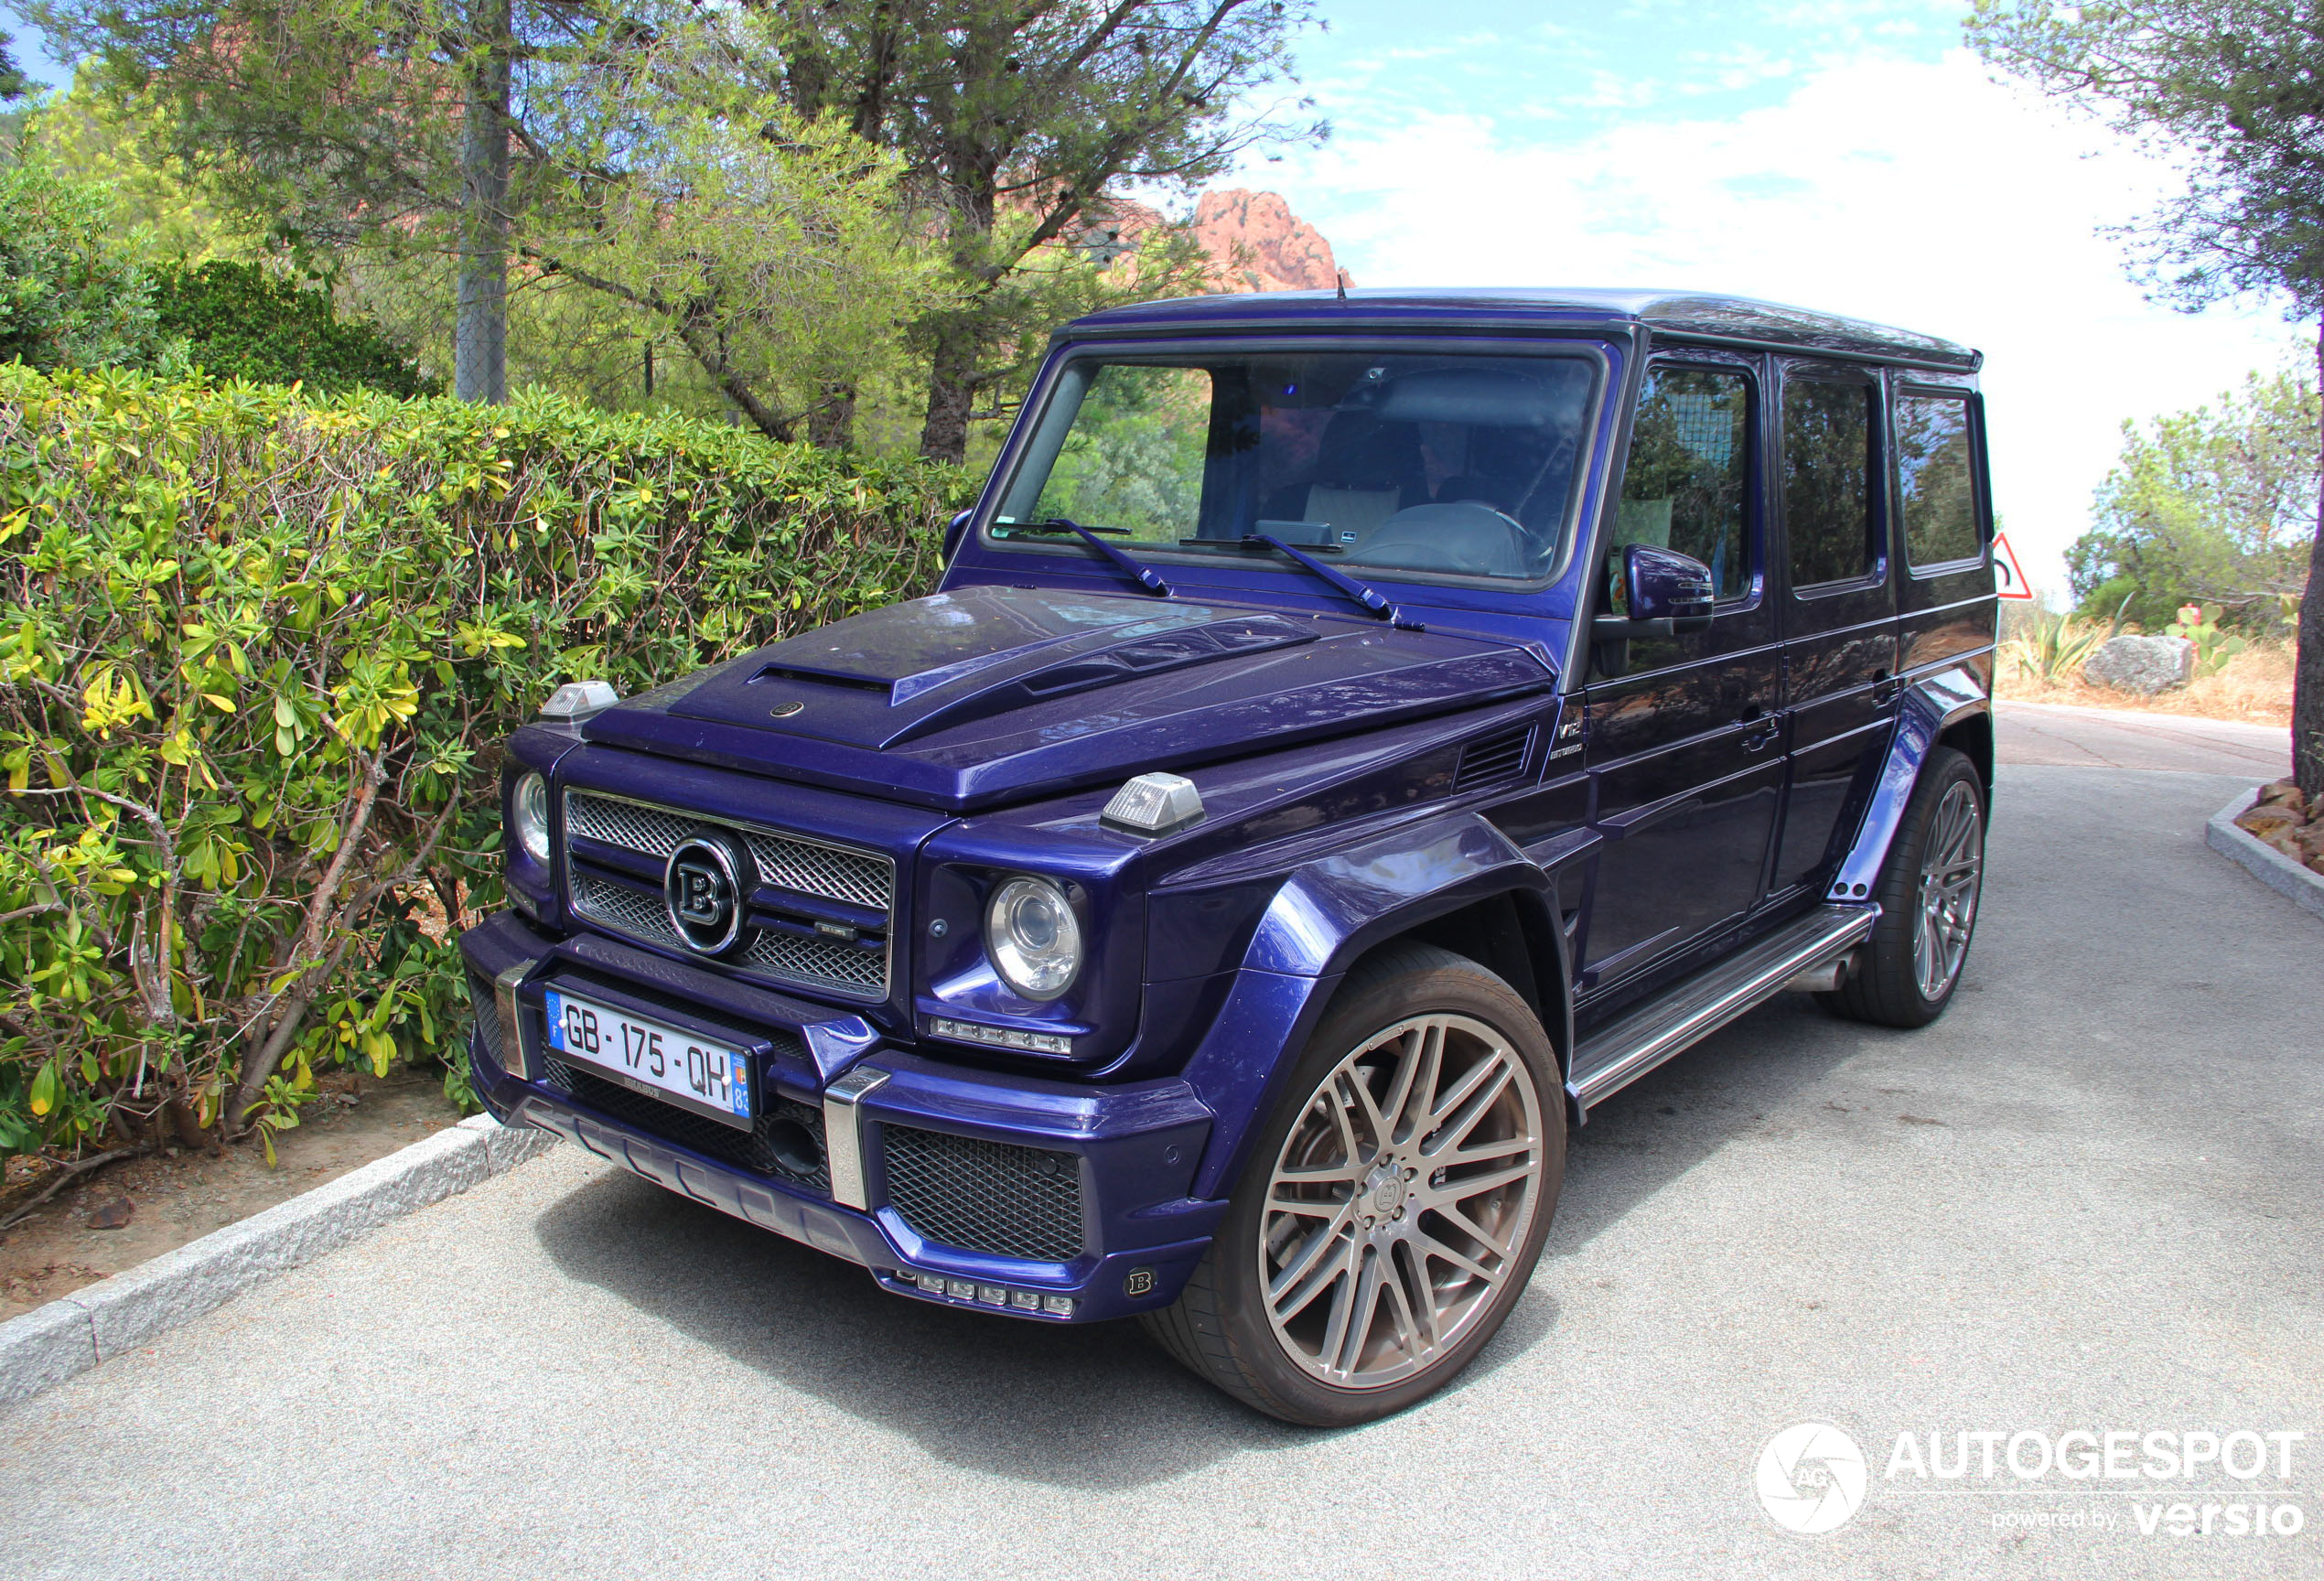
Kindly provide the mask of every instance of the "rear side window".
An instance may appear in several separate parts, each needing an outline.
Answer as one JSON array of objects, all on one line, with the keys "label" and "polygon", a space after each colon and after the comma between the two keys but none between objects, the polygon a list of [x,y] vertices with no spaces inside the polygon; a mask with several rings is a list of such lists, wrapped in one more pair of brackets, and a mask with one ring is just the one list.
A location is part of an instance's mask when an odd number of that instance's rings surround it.
[{"label": "rear side window", "polygon": [[1916,567],[1975,558],[1983,549],[1974,500],[1969,403],[1964,396],[1917,394],[1901,395],[1897,403],[1896,452],[1908,562]]},{"label": "rear side window", "polygon": [[1640,398],[1610,553],[1618,558],[1622,545],[1636,543],[1669,548],[1695,557],[1711,568],[1719,600],[1741,597],[1750,582],[1746,522],[1750,486],[1750,380],[1740,371],[1673,367],[1650,368]]},{"label": "rear side window", "polygon": [[1874,386],[1856,380],[1792,372],[1783,385],[1783,495],[1791,583],[1797,588],[1863,577],[1872,573],[1876,561],[1871,527],[1871,445]]}]

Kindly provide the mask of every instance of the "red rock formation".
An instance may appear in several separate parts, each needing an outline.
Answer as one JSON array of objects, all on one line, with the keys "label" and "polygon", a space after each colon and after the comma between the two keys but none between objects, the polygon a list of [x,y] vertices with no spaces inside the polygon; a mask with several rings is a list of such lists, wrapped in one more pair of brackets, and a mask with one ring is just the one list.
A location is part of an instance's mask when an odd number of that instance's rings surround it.
[{"label": "red rock formation", "polygon": [[[1339,274],[1330,243],[1312,226],[1298,218],[1278,193],[1228,188],[1201,194],[1190,228],[1209,259],[1213,289],[1230,293],[1331,289]],[[1102,213],[1094,213],[1069,239],[1069,244],[1108,264],[1117,257],[1134,257],[1144,237],[1167,222],[1160,212],[1132,200],[1116,199]]]},{"label": "red rock formation", "polygon": [[1338,269],[1329,242],[1312,226],[1297,217],[1280,195],[1272,192],[1229,189],[1205,192],[1199,201],[1192,227],[1212,262],[1221,288],[1232,292],[1330,289],[1338,280]]}]

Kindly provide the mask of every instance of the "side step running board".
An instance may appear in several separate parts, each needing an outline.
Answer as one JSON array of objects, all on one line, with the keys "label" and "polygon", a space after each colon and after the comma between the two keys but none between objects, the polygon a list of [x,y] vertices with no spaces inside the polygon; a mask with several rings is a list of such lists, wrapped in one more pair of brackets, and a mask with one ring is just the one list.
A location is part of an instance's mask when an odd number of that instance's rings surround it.
[{"label": "side step running board", "polygon": [[1879,912],[1871,906],[1825,906],[1704,972],[1592,1035],[1577,1049],[1573,1069],[1585,1073],[1572,1091],[1584,1111],[1785,988],[1795,976],[1824,964],[1855,947],[1874,929]]}]

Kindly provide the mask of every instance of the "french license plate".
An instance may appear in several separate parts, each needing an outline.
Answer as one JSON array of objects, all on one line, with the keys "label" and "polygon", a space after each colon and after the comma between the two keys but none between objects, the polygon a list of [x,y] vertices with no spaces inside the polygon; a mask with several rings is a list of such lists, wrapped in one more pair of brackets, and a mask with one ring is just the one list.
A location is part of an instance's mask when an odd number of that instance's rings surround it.
[{"label": "french license plate", "polygon": [[754,1113],[747,1056],[688,1033],[551,989],[544,995],[549,1043],[563,1056],[637,1092],[668,1101],[744,1129],[750,1128]]}]

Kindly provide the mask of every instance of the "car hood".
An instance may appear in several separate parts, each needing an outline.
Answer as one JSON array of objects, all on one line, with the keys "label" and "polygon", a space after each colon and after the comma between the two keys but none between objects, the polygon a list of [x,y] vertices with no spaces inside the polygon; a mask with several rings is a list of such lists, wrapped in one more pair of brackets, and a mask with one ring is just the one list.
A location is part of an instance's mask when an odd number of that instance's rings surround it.
[{"label": "car hood", "polygon": [[1189,601],[998,586],[968,586],[866,612],[701,672],[597,715],[584,729],[589,740],[962,811],[1479,704],[1553,685],[1555,675],[1535,649],[1493,639],[1398,629],[1376,622]]}]

